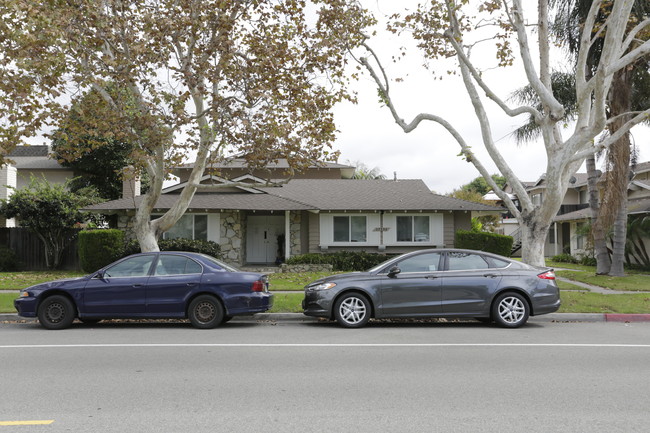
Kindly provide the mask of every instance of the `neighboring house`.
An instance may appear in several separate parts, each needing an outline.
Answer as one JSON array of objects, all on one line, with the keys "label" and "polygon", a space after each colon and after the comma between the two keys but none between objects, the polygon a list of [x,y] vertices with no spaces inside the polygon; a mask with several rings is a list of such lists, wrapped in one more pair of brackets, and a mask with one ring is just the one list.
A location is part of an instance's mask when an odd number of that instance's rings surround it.
[{"label": "neighboring house", "polygon": [[[588,200],[587,173],[576,173],[571,180],[562,205],[550,228],[544,252],[547,257],[563,253],[568,253],[575,256],[581,256],[592,253],[585,237],[581,232],[581,226],[587,224],[591,216]],[[633,175],[628,187],[628,215],[650,214],[650,162],[636,164]],[[532,199],[534,203],[540,204],[546,188],[545,175],[542,175],[537,181],[524,183],[528,194]],[[518,226],[516,219],[505,217],[502,221],[502,227],[503,233],[514,237],[517,244]],[[506,185],[503,191],[513,194],[512,190]]]},{"label": "neighboring house", "polygon": [[[13,161],[0,169],[0,199],[6,199],[10,197],[13,191],[12,188],[21,189],[28,185],[32,176],[45,179],[51,183],[64,183],[75,175],[71,169],[62,166],[54,159],[50,157],[51,152],[49,146],[45,145],[35,145],[33,146],[17,146],[6,158]],[[14,219],[6,220],[0,217],[0,227],[16,227]]]},{"label": "neighboring house", "polygon": [[[456,229],[471,229],[471,218],[478,213],[500,213],[503,209],[433,194],[422,180],[352,180],[354,167],[329,163],[314,165],[288,181],[288,164],[283,160],[261,171],[249,173],[243,159],[234,158],[223,165],[209,167],[201,183],[235,184],[215,192],[197,192],[186,213],[172,229],[164,234],[165,238],[182,237],[210,240],[219,243],[226,260],[235,264],[272,264],[298,254],[332,252],[342,250],[361,250],[370,252],[400,253],[423,248],[453,247]],[[92,206],[88,209],[97,213],[118,215],[118,228],[130,230],[135,210],[141,200],[137,195]],[[179,168],[174,173],[180,180],[179,184],[166,188],[156,206],[154,213],[162,214],[175,202],[193,166],[187,165]],[[282,182],[277,186],[263,186],[264,178]]]}]

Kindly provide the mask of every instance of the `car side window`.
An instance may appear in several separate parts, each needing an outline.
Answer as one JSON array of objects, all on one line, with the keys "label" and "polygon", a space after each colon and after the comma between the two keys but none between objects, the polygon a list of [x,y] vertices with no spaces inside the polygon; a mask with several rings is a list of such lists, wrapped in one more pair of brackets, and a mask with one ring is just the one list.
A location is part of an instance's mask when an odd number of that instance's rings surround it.
[{"label": "car side window", "polygon": [[130,258],[120,262],[104,271],[104,275],[107,277],[136,277],[147,276],[152,263],[155,257],[154,255],[147,255],[143,256],[139,256]]},{"label": "car side window", "polygon": [[509,266],[509,262],[502,260],[494,258],[491,258],[492,263],[494,268],[505,268]]},{"label": "car side window", "polygon": [[427,253],[409,257],[396,264],[400,269],[402,273],[413,272],[426,272],[437,271],[439,267],[440,257],[440,253]]},{"label": "car side window", "polygon": [[176,275],[191,274],[202,273],[202,266],[193,260],[183,256],[167,255],[161,255],[156,266],[154,274],[155,276]]},{"label": "car side window", "polygon": [[448,270],[452,271],[459,270],[470,270],[489,269],[489,263],[481,255],[469,253],[451,252],[448,255]]}]

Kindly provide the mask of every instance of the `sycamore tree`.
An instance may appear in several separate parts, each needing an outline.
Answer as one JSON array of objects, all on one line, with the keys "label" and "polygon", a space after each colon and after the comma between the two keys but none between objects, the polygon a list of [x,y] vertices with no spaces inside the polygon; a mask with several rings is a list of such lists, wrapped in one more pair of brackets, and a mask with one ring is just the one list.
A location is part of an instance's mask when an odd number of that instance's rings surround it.
[{"label": "sycamore tree", "polygon": [[[348,51],[362,43],[361,31],[372,22],[358,5],[345,0],[97,0],[27,2],[23,0],[4,0],[0,5],[0,152],[4,157],[22,138],[59,125],[69,107],[71,98],[89,90],[95,91],[111,109],[90,126],[94,135],[106,139],[130,143],[133,147],[130,157],[137,171],[147,173],[151,187],[138,204],[135,219],[135,234],[143,251],[158,251],[157,239],[182,216],[199,185],[208,161],[232,153],[245,154],[250,167],[255,168],[286,157],[293,171],[336,155],[330,149],[336,131],[331,110],[336,102],[349,97],[345,72]],[[162,217],[150,219],[170,168],[183,162],[187,155],[195,155],[192,172],[176,203]],[[87,151],[74,136],[84,136],[86,131],[66,131],[70,136],[67,152],[71,159]],[[57,147],[62,153],[64,143]]]},{"label": "sycamore tree", "polygon": [[[397,124],[406,132],[412,131],[425,122],[434,122],[446,129],[460,146],[462,156],[474,165],[519,222],[522,235],[522,255],[525,262],[536,265],[544,265],[544,245],[550,225],[561,205],[571,177],[589,155],[606,148],[650,115],[650,108],[607,120],[606,103],[614,75],[650,53],[650,43],[644,35],[650,27],[650,18],[645,18],[631,24],[630,15],[634,0],[617,0],[611,3],[611,12],[604,22],[598,17],[603,1],[594,0],[583,24],[575,70],[576,115],[574,124],[565,125],[565,108],[554,94],[551,79],[553,60],[549,24],[549,0],[525,1],[526,6],[537,5],[536,15],[525,10],[523,0],[489,0],[474,2],[466,0],[442,0],[423,3],[411,14],[394,16],[389,29],[399,35],[410,35],[429,62],[444,59],[454,59],[458,67],[450,73],[457,73],[462,80],[481,131],[481,141],[491,159],[519,199],[520,207],[497,185],[484,164],[471,148],[479,143],[469,143],[461,131],[432,108],[407,121],[401,117],[392,97],[389,79],[377,53],[372,50],[370,39],[365,45],[369,53],[360,60],[376,82],[382,100],[390,110]],[[495,105],[509,117],[528,115],[533,117],[541,132],[540,150],[546,153],[546,191],[540,205],[535,204],[503,154],[492,131],[492,121],[486,104]],[[485,50],[479,45],[488,43],[494,50],[499,67],[512,66],[516,55],[540,106],[514,104],[505,97],[496,93],[483,72],[494,65],[480,65],[471,55]],[[588,54],[596,40],[603,45],[597,65],[589,65]],[[615,121],[621,123],[615,132],[598,140],[599,134]],[[450,111],[449,104],[437,108],[439,112]],[[591,74],[586,74],[587,68],[591,68]]]}]

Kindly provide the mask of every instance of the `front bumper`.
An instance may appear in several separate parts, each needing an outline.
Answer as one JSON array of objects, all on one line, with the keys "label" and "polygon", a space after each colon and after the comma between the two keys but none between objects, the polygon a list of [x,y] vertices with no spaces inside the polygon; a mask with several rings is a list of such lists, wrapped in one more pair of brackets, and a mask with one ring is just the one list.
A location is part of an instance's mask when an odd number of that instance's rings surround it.
[{"label": "front bumper", "polygon": [[332,306],[335,294],[332,290],[305,290],[305,297],[302,302],[303,313],[308,316],[331,318],[332,314],[331,315]]},{"label": "front bumper", "polygon": [[17,311],[19,316],[26,317],[36,317],[37,299],[34,297],[21,297],[14,300],[14,307]]}]

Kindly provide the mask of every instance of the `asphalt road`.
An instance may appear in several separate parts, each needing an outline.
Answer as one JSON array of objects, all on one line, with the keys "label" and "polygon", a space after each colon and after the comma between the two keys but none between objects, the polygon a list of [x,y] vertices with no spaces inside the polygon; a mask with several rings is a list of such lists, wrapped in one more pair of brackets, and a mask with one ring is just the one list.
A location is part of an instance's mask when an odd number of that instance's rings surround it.
[{"label": "asphalt road", "polygon": [[[0,355],[2,394],[0,401],[0,432],[385,432],[595,432],[650,432],[650,323],[558,323],[533,321],[523,329],[509,330],[472,323],[376,324],[360,330],[347,330],[328,323],[264,322],[232,322],[216,330],[196,330],[185,324],[144,324],[79,326],[63,331],[44,331],[35,324],[0,324]],[[42,425],[5,425],[13,422],[46,422]]]}]

